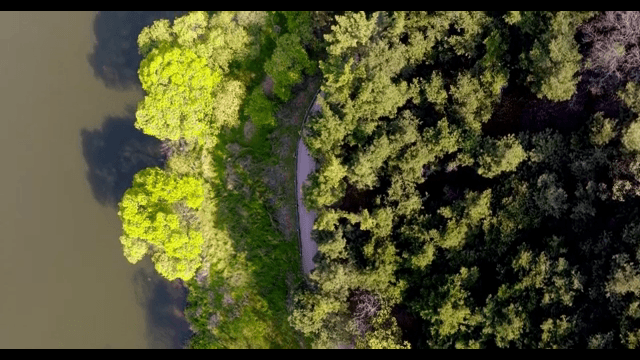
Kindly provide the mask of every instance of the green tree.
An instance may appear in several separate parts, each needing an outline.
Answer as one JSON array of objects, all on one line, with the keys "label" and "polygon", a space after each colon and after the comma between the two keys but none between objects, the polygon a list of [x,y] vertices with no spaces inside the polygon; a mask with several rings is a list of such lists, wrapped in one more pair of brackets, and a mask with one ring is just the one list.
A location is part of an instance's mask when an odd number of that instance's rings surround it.
[{"label": "green tree", "polygon": [[345,118],[333,112],[328,104],[321,98],[321,97],[317,97],[322,109],[322,114],[316,118],[311,118],[309,122],[305,126],[309,129],[310,135],[305,138],[305,142],[308,147],[310,152],[316,157],[318,157],[325,153],[329,153],[341,145],[347,135],[350,134],[357,124],[353,118]]},{"label": "green tree", "polygon": [[507,53],[509,45],[507,32],[501,28],[495,28],[484,41],[486,52],[482,59],[476,64],[482,74],[480,77],[483,84],[495,96],[499,96],[503,87],[507,85],[509,74],[509,70],[505,67],[508,57]]},{"label": "green tree", "polygon": [[455,109],[464,122],[464,125],[475,132],[480,132],[483,123],[487,122],[491,116],[493,110],[492,107],[493,96],[485,92],[483,87],[480,81],[467,72],[458,74],[457,83],[453,86],[450,92],[453,97],[455,104]]},{"label": "green tree", "polygon": [[310,208],[318,209],[324,206],[328,206],[334,203],[342,197],[346,188],[346,184],[343,179],[347,174],[345,166],[341,164],[339,159],[333,156],[329,156],[324,162],[319,170],[311,174],[310,179],[310,186],[305,189],[305,201]]},{"label": "green tree", "polygon": [[531,69],[531,75],[529,79],[532,88],[537,95],[555,101],[562,101],[570,99],[576,89],[577,84],[580,78],[575,76],[576,72],[580,69],[580,61],[582,57],[578,50],[578,45],[574,38],[577,27],[594,14],[587,12],[571,12],[561,11],[552,15],[548,30],[539,35],[535,42],[524,63],[525,68]]},{"label": "green tree", "polygon": [[423,87],[427,100],[433,104],[438,111],[442,113],[446,104],[448,99],[448,95],[444,88],[444,85],[442,75],[438,72],[432,73],[430,81],[426,83],[423,83]]},{"label": "green tree", "polygon": [[635,331],[629,332],[626,334],[626,340],[625,338],[626,346],[630,349],[635,349],[639,347],[640,347],[640,329],[636,329]]},{"label": "green tree", "polygon": [[258,126],[272,126],[276,124],[276,120],[274,116],[275,108],[274,104],[266,96],[263,91],[262,86],[256,86],[247,99],[247,104],[244,109],[245,115],[249,117],[254,124]]},{"label": "green tree", "polygon": [[193,48],[198,40],[202,38],[206,34],[209,20],[209,15],[203,11],[193,11],[174,20],[173,29],[178,44],[187,48]]},{"label": "green tree", "polygon": [[165,45],[155,49],[141,62],[139,74],[143,89],[147,92],[147,96],[138,105],[136,116],[136,127],[140,129],[145,133],[163,139],[177,140],[181,138],[193,139],[203,136],[206,132],[215,133],[221,124],[213,121],[212,116],[213,90],[215,86],[221,79],[219,73],[213,71],[206,65],[206,60],[196,55],[193,51]]},{"label": "green tree", "polygon": [[624,132],[622,138],[622,143],[627,150],[636,152],[640,150],[640,121],[637,119],[630,123]]},{"label": "green tree", "polygon": [[242,82],[235,80],[231,80],[227,78],[222,80],[216,87],[213,92],[212,113],[213,122],[220,127],[225,126],[231,128],[239,124],[239,112],[246,93],[245,87]]},{"label": "green tree", "polygon": [[606,289],[609,296],[616,295],[624,295],[628,293],[636,294],[636,299],[640,297],[640,273],[626,255],[619,255],[614,257],[615,267],[615,271],[606,286]]},{"label": "green tree", "polygon": [[439,289],[439,295],[434,294],[428,297],[429,305],[421,311],[421,316],[426,319],[430,320],[433,324],[431,328],[431,333],[433,337],[432,344],[435,347],[447,347],[451,345],[457,337],[460,341],[464,335],[462,335],[472,331],[474,327],[478,325],[481,318],[469,304],[469,293],[468,288],[477,280],[478,274],[478,268],[469,269],[462,266],[457,274],[446,276],[447,280],[446,285]]},{"label": "green tree", "polygon": [[567,209],[568,205],[566,201],[567,199],[567,194],[558,181],[556,174],[545,173],[538,178],[537,183],[538,192],[536,196],[536,202],[540,208],[545,214],[560,218],[563,212]]},{"label": "green tree", "polygon": [[385,308],[379,311],[374,317],[372,323],[373,330],[365,332],[364,339],[358,339],[356,346],[357,348],[370,349],[410,349],[410,344],[406,341],[402,341],[401,336],[401,332],[397,325],[396,319],[392,317],[389,309]]},{"label": "green tree", "polygon": [[511,135],[502,138],[498,140],[491,139],[487,139],[482,153],[479,159],[479,165],[478,173],[483,176],[492,178],[502,173],[507,172],[514,171],[520,163],[526,159],[526,153],[516,138]]},{"label": "green tree", "polygon": [[203,189],[201,181],[191,177],[178,178],[169,175],[159,168],[148,168],[134,175],[133,186],[126,191],[120,204],[118,214],[123,224],[123,234],[120,239],[124,249],[124,256],[133,264],[142,259],[147,253],[151,254],[157,271],[169,280],[179,278],[186,280],[192,278],[200,265],[203,240],[202,234],[198,230],[195,211],[199,209],[203,201]]},{"label": "green tree", "polygon": [[313,38],[312,25],[312,16],[313,16],[311,11],[282,11],[287,21],[287,29],[289,33],[295,34],[300,37],[300,40],[303,45],[309,44]]},{"label": "green tree", "polygon": [[590,137],[591,143],[597,146],[604,146],[616,136],[616,121],[611,119],[605,119],[602,112],[597,112],[592,118],[590,129],[591,132]]},{"label": "green tree", "polygon": [[344,54],[354,55],[357,52],[365,50],[371,37],[372,37],[376,28],[376,21],[378,13],[376,13],[368,19],[364,12],[348,12],[344,15],[335,17],[336,24],[331,27],[331,33],[325,35],[325,39],[331,44],[327,50],[330,55],[339,57]]},{"label": "green tree", "polygon": [[200,56],[206,59],[209,66],[214,71],[219,70],[225,73],[229,71],[230,65],[234,60],[242,60],[250,55],[250,51],[251,39],[247,30],[238,24],[234,19],[238,13],[234,11],[221,11],[211,16],[208,26],[208,31],[203,35],[197,37],[203,39],[197,43],[193,50]]},{"label": "green tree", "polygon": [[542,348],[551,348],[555,349],[562,348],[571,348],[572,342],[570,335],[575,325],[564,314],[558,319],[553,319],[549,318],[542,323],[541,328],[543,330],[542,339],[539,346]]},{"label": "green tree", "polygon": [[633,82],[629,81],[623,90],[620,90],[618,93],[619,98],[624,102],[627,107],[637,114],[640,114],[640,87],[638,83]]},{"label": "green tree", "polygon": [[456,54],[470,57],[475,55],[475,48],[478,43],[481,42],[481,35],[483,27],[489,23],[490,18],[483,11],[455,11],[450,13],[452,20],[452,25],[461,33],[447,37],[447,41],[453,48]]},{"label": "green tree", "polygon": [[174,39],[174,35],[169,20],[165,19],[161,19],[153,22],[153,24],[142,29],[142,30],[138,37],[137,42],[140,55],[146,56],[154,48],[158,47],[163,44],[170,44]]},{"label": "green tree", "polygon": [[271,58],[265,63],[264,68],[267,74],[273,79],[274,85],[273,91],[281,100],[286,101],[290,98],[292,86],[297,84],[302,81],[302,72],[311,74],[315,65],[310,61],[306,52],[302,46],[298,35],[292,34],[284,34],[278,38],[275,49]]},{"label": "green tree", "polygon": [[545,131],[535,134],[532,136],[525,135],[521,137],[523,140],[523,144],[531,140],[531,148],[529,155],[529,159],[534,163],[540,163],[540,166],[551,170],[558,171],[560,170],[566,159],[566,155],[569,151],[565,138],[559,133],[551,129],[546,129]]},{"label": "green tree", "polygon": [[392,148],[390,146],[388,136],[382,136],[374,141],[366,150],[359,153],[355,163],[352,167],[349,176],[351,182],[359,188],[370,188],[377,185],[377,177],[379,170],[392,152]]},{"label": "green tree", "polygon": [[519,305],[512,303],[508,305],[500,303],[498,300],[490,295],[487,301],[487,305],[484,309],[484,318],[486,324],[483,330],[483,334],[488,335],[493,335],[495,338],[495,344],[501,348],[508,348],[511,344],[520,342],[522,334],[528,321],[526,318],[526,311]]},{"label": "green tree", "polygon": [[522,19],[521,12],[519,11],[508,11],[506,15],[504,15],[505,22],[511,25],[516,24]]},{"label": "green tree", "polygon": [[[225,73],[229,71],[229,65],[234,60],[239,60],[249,55],[250,38],[246,29],[237,22],[242,20],[247,23],[247,14],[230,11],[221,11],[210,17],[206,11],[194,11],[175,19],[173,27],[167,19],[158,20],[143,29],[138,38],[139,53],[146,56],[155,48],[166,45],[188,49],[205,59],[212,70]],[[236,16],[241,20],[234,21]]]}]

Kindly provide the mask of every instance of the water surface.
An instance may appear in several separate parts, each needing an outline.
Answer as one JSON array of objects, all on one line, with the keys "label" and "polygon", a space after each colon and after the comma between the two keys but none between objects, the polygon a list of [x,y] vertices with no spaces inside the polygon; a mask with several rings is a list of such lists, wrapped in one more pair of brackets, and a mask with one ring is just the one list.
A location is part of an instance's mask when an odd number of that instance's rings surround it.
[{"label": "water surface", "polygon": [[141,134],[132,127],[132,111],[143,95],[135,79],[138,58],[135,45],[137,32],[159,14],[134,13],[52,12],[0,12],[0,86],[1,132],[0,151],[2,162],[0,181],[0,348],[125,348],[178,347],[188,335],[188,327],[180,313],[184,292],[156,276],[149,261],[131,266],[124,257],[118,238],[121,232],[115,206],[136,171],[144,167],[161,163],[156,140]]}]

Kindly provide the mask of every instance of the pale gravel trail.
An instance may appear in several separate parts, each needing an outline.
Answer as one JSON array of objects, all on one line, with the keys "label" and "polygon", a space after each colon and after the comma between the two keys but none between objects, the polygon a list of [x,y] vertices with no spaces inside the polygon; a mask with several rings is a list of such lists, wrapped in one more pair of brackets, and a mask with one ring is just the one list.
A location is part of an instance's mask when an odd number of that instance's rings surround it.
[{"label": "pale gravel trail", "polygon": [[301,137],[298,143],[297,172],[297,193],[298,209],[301,244],[302,263],[304,273],[307,274],[311,272],[315,266],[313,262],[313,258],[317,251],[317,244],[311,238],[311,233],[316,215],[315,211],[307,211],[302,200],[302,187],[306,180],[309,174],[315,170],[315,163],[313,159],[310,155]]},{"label": "pale gravel trail", "polygon": [[[313,258],[317,252],[317,245],[311,238],[311,234],[316,216],[315,211],[307,211],[302,200],[303,198],[302,187],[307,181],[309,174],[316,170],[316,164],[303,141],[304,135],[303,129],[298,143],[297,154],[296,174],[297,198],[298,205],[297,207],[299,224],[300,244],[300,251],[302,258],[302,266],[305,274],[309,274],[314,268]],[[321,111],[320,105],[316,100],[318,95],[324,98],[324,93],[318,90],[312,101],[313,105],[308,108],[303,123],[307,121],[307,116]]]}]

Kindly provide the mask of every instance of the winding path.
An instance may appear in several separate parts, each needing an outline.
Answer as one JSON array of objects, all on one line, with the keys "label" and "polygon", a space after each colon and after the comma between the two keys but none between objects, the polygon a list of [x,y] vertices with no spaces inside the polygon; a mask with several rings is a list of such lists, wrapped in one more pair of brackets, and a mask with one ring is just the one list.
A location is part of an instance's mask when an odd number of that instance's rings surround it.
[{"label": "winding path", "polygon": [[[298,144],[297,153],[296,176],[296,187],[298,207],[299,230],[300,238],[300,249],[302,260],[302,266],[305,274],[310,273],[314,268],[313,258],[317,251],[317,245],[311,238],[311,233],[316,215],[315,211],[307,211],[302,200],[302,188],[307,179],[309,174],[315,170],[316,163],[311,156],[303,141],[304,133],[302,130]],[[315,103],[318,92],[312,101],[312,106],[308,109],[304,119],[303,125],[306,120],[309,113],[318,112],[320,107]]]},{"label": "winding path", "polygon": [[307,211],[302,200],[302,186],[309,174],[315,170],[315,163],[313,159],[310,155],[301,137],[298,143],[297,171],[297,194],[300,236],[300,240],[302,259],[303,272],[308,275],[315,266],[313,262],[313,258],[317,251],[317,244],[311,238],[311,233],[316,215],[315,211]]}]

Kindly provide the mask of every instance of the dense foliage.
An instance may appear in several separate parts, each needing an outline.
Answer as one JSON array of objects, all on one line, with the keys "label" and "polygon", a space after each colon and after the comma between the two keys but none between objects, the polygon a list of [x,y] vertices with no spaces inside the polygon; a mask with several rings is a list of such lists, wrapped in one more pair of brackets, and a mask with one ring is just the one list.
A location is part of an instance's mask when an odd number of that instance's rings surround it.
[{"label": "dense foliage", "polygon": [[198,56],[190,50],[164,46],[155,49],[143,60],[140,66],[140,78],[143,88],[148,94],[139,106],[136,115],[136,126],[148,134],[163,139],[177,140],[181,138],[192,139],[203,136],[213,125],[209,120],[212,114],[213,88],[220,80],[219,74],[213,72],[206,64],[206,60]]},{"label": "dense foliage", "polygon": [[[140,172],[121,202],[124,254],[132,263],[151,253],[160,274],[189,281],[189,304],[186,314],[195,332],[189,346],[204,348],[275,347],[436,348],[633,348],[640,347],[640,118],[636,24],[640,16],[631,12],[344,12],[192,12],[172,22],[161,20],[142,30],[137,43],[144,58],[138,71],[147,97],[139,104],[136,127],[163,140],[169,156],[165,168]],[[318,245],[314,271],[304,281],[300,273],[295,226],[294,157],[301,121],[318,86],[317,67],[322,73],[320,112],[310,118],[304,129],[306,145],[318,163],[304,191],[306,205],[318,213],[312,236]]]},{"label": "dense foliage", "polygon": [[200,209],[203,199],[203,191],[201,181],[187,176],[179,178],[167,174],[159,168],[148,168],[135,174],[132,187],[126,191],[120,204],[119,215],[123,223],[123,234],[120,239],[124,247],[124,255],[130,262],[135,263],[142,259],[148,252],[152,253],[157,272],[171,280],[179,278],[187,280],[193,277],[201,262],[200,255],[202,251],[203,237],[199,230],[194,211]]},{"label": "dense foliage", "polygon": [[611,105],[611,94],[590,93],[587,99],[579,84],[591,82],[591,78],[581,78],[582,58],[576,37],[579,26],[590,19],[601,23],[602,14],[574,12],[393,12],[375,12],[338,15],[328,39],[328,58],[320,64],[324,74],[322,114],[309,122],[308,146],[321,163],[306,193],[307,204],[319,212],[314,235],[319,247],[316,270],[311,274],[312,286],[298,294],[291,320],[295,327],[314,339],[314,346],[469,348],[513,347],[518,348],[637,347],[640,331],[639,282],[640,240],[637,230],[640,138],[636,84],[619,87],[621,102]]},{"label": "dense foliage", "polygon": [[245,58],[249,53],[249,33],[233,20],[234,12],[224,12],[211,17],[206,12],[192,12],[182,17],[177,18],[172,27],[168,20],[158,20],[150,26],[143,29],[138,39],[141,54],[146,55],[140,65],[139,74],[143,89],[147,92],[147,97],[138,105],[136,126],[146,133],[162,139],[177,140],[182,139],[191,140],[212,141],[222,127],[237,125],[239,108],[245,93],[245,85],[228,72],[232,61]]}]

